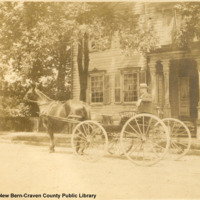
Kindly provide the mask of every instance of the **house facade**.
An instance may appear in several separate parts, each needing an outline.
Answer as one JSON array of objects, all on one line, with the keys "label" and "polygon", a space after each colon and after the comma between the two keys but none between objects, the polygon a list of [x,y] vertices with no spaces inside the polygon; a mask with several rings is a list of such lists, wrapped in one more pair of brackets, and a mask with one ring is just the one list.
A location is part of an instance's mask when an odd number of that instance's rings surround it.
[{"label": "house facade", "polygon": [[[129,6],[137,13],[145,14],[146,19],[151,21],[158,36],[158,47],[144,58],[137,53],[133,53],[130,57],[123,54],[120,48],[120,40],[117,31],[113,36],[111,44],[111,48],[103,51],[90,53],[90,58],[87,93],[87,101],[90,105],[92,110],[93,116],[97,116],[101,117],[102,114],[111,115],[116,123],[120,117],[118,112],[130,110],[135,110],[137,101],[139,96],[139,87],[140,83],[147,83],[155,104],[163,110],[163,117],[172,117],[181,119],[181,120],[193,123],[198,129],[200,126],[200,100],[199,96],[200,74],[200,51],[198,48],[198,41],[194,41],[194,47],[189,51],[177,49],[173,47],[173,34],[174,30],[179,24],[179,19],[174,10],[174,3],[143,3],[128,3],[119,5],[120,9],[124,6]],[[74,47],[73,78],[73,98],[79,99],[80,92],[78,70],[76,61],[77,49]]]},{"label": "house facade", "polygon": [[[113,120],[117,123],[120,119],[119,112],[124,111],[135,110],[135,105],[138,99],[139,95],[139,84],[146,81],[145,78],[145,71],[142,69],[143,57],[136,53],[128,57],[122,53],[122,51],[120,48],[120,42],[119,37],[116,32],[111,43],[111,48],[107,50],[100,52],[96,52],[90,53],[90,60],[88,77],[87,96],[87,101],[90,105],[92,110],[92,115],[96,120],[100,120],[103,115],[112,115]],[[79,79],[78,70],[78,66],[73,66],[73,98],[79,99],[80,93]],[[76,62],[73,64],[77,65]]]}]

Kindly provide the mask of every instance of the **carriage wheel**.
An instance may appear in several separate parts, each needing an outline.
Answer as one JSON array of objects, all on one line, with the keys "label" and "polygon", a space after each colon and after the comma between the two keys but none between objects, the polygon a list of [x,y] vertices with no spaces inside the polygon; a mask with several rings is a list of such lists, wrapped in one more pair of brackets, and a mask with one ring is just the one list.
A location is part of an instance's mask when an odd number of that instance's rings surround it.
[{"label": "carriage wheel", "polygon": [[169,132],[162,120],[157,117],[153,115],[143,113],[145,114],[140,114],[133,117],[126,122],[122,129],[120,137],[121,146],[124,153],[129,160],[134,163],[138,165],[149,166],[155,164],[163,158],[167,152],[170,144],[169,139]]},{"label": "carriage wheel", "polygon": [[89,120],[80,123],[74,128],[71,139],[71,142],[74,153],[80,158],[84,160],[91,161],[96,161],[100,159],[106,151],[107,149],[107,145],[108,141],[106,132],[102,126],[99,123]]},{"label": "carriage wheel", "polygon": [[174,160],[177,160],[184,156],[189,150],[191,145],[191,134],[187,126],[181,121],[177,119],[171,118],[164,118],[163,121],[167,127],[169,131],[170,137],[170,144],[169,153],[169,157]]}]

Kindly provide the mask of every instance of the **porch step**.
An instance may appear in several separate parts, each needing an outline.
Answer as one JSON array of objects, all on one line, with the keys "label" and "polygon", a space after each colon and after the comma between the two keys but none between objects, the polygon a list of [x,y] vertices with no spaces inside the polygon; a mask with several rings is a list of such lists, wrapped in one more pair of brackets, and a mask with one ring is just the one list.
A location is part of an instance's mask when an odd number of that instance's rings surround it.
[{"label": "porch step", "polygon": [[194,122],[188,121],[183,121],[183,123],[187,126],[190,131],[191,135],[193,138],[196,137],[196,124]]}]

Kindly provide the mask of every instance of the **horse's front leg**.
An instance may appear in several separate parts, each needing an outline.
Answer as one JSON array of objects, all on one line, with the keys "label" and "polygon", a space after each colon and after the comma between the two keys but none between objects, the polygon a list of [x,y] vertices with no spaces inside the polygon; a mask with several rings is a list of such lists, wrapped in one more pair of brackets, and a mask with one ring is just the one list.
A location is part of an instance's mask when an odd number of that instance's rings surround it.
[{"label": "horse's front leg", "polygon": [[50,139],[50,143],[49,152],[52,153],[55,151],[54,148],[55,147],[54,140],[54,134],[52,130],[48,130],[48,132]]},{"label": "horse's front leg", "polygon": [[49,153],[53,153],[55,151],[54,148],[55,144],[54,146],[54,138],[53,131],[49,131],[51,132],[47,132],[49,133],[50,141]]}]

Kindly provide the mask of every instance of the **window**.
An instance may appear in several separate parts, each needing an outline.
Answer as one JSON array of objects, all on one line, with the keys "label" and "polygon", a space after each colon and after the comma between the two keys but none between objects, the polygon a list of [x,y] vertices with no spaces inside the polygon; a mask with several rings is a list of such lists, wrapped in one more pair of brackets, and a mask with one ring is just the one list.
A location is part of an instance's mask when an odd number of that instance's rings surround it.
[{"label": "window", "polygon": [[103,101],[103,75],[99,76],[98,75],[96,76],[91,76],[91,102],[94,103],[102,103]]},{"label": "window", "polygon": [[[135,102],[138,100],[139,90],[138,92],[139,78],[139,72],[137,69],[131,70],[127,69],[125,70],[116,72],[116,74],[109,74],[105,72],[94,72],[90,75],[89,84],[88,97],[89,97],[88,101],[91,103],[102,103],[106,105],[110,104],[112,99],[112,94],[114,95],[114,99],[115,103],[130,103]],[[115,83],[112,83],[112,82],[114,78]]]},{"label": "window", "polygon": [[139,92],[138,93],[139,77],[139,71],[127,70],[125,71],[121,71],[121,73],[116,73],[115,76],[115,103],[119,103],[123,102],[125,103],[134,102],[138,100],[138,96]]},{"label": "window", "polygon": [[136,73],[125,73],[124,76],[124,102],[130,102],[137,101],[138,99],[138,74]]}]

